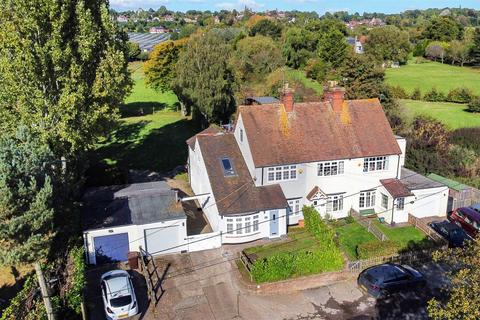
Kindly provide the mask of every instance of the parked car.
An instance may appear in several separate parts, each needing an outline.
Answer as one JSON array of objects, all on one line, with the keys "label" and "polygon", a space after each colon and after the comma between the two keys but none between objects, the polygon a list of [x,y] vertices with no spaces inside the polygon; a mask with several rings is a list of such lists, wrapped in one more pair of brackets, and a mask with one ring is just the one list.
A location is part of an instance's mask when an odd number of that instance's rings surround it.
[{"label": "parked car", "polygon": [[435,221],[428,224],[435,231],[446,240],[448,241],[450,247],[462,247],[466,241],[472,240],[461,227],[451,222],[447,221]]},{"label": "parked car", "polygon": [[361,272],[357,280],[357,283],[360,288],[376,298],[384,297],[396,292],[420,288],[425,286],[426,282],[424,275],[420,272],[411,267],[406,265],[388,264],[383,264],[381,265],[373,266]]},{"label": "parked car", "polygon": [[447,219],[464,229],[468,235],[472,237],[476,237],[480,230],[480,213],[474,209],[469,207],[464,207],[453,210]]},{"label": "parked car", "polygon": [[123,319],[138,314],[138,306],[133,286],[130,275],[125,270],[114,270],[106,273],[101,276],[101,287],[103,300],[107,319],[112,320]]},{"label": "parked car", "polygon": [[478,212],[480,212],[480,203],[476,204],[475,204],[471,206],[469,206]]}]

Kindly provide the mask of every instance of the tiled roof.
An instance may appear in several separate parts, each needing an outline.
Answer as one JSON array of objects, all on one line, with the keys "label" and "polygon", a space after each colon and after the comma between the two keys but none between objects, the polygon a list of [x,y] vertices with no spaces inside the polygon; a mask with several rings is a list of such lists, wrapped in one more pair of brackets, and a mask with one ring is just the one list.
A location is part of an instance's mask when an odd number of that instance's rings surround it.
[{"label": "tiled roof", "polygon": [[242,117],[253,158],[256,167],[262,167],[287,164],[303,163],[330,160],[386,155],[400,154],[401,152],[381,105],[377,99],[344,101],[341,112],[334,112],[330,104],[322,102],[298,103],[294,104],[294,112],[284,115],[283,106],[279,104],[264,105],[260,108],[249,106],[239,106],[238,117]]},{"label": "tiled roof", "polygon": [[193,149],[197,137],[200,136],[208,136],[215,135],[222,132],[222,130],[218,127],[214,125],[211,125],[211,126],[197,134],[198,135],[193,136],[186,141],[187,144]]},{"label": "tiled roof", "polygon": [[381,183],[393,198],[405,197],[413,195],[409,189],[398,179],[384,179],[380,180]]},{"label": "tiled roof", "polygon": [[[287,207],[286,199],[281,188],[278,184],[274,185],[256,187],[249,172],[233,134],[227,133],[219,133],[221,134],[209,135],[202,134],[195,136],[198,140],[207,171],[210,182],[219,213],[223,215],[247,213],[275,209],[282,209]],[[225,175],[221,160],[225,158],[229,158],[234,171],[233,175]]]}]

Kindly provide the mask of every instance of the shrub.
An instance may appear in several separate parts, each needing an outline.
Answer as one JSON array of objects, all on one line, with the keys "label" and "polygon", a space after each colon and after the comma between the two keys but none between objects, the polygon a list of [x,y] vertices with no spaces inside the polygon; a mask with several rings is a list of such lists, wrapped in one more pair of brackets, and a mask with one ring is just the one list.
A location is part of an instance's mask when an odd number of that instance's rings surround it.
[{"label": "shrub", "polygon": [[417,89],[416,87],[410,97],[413,100],[421,100],[422,98],[421,90],[417,87]]},{"label": "shrub", "polygon": [[404,89],[402,87],[398,86],[391,86],[389,88],[394,98],[399,99],[408,99],[408,95]]},{"label": "shrub", "polygon": [[333,241],[335,233],[321,217],[317,210],[312,207],[304,206],[302,210],[303,211],[305,226],[308,231],[318,240],[323,244],[327,246],[334,246],[334,241]]},{"label": "shrub", "polygon": [[68,307],[78,314],[81,314],[81,309],[82,295],[85,284],[86,284],[85,273],[84,250],[82,246],[71,249],[69,255],[67,269],[67,275],[69,279],[68,286],[66,290],[66,303]]},{"label": "shrub", "polygon": [[476,97],[472,99],[468,105],[468,111],[476,113],[480,113],[480,97]]},{"label": "shrub", "polygon": [[450,90],[450,91],[447,96],[446,100],[450,102],[457,103],[470,103],[472,99],[474,96],[473,92],[470,89],[466,88],[457,88]]},{"label": "shrub", "polygon": [[[34,295],[33,300],[31,297],[32,292],[34,292],[36,287],[38,289],[38,282],[35,275],[32,275],[27,278],[22,289],[14,298],[10,300],[9,306],[4,310],[0,319],[3,320],[17,320],[15,319],[31,320],[46,319],[46,311],[42,300],[40,295]],[[27,301],[31,300],[29,307],[27,309]]]},{"label": "shrub", "polygon": [[436,102],[441,102],[446,100],[446,99],[445,95],[441,92],[439,92],[436,88],[432,88],[430,91],[425,94],[424,99],[425,101]]},{"label": "shrub", "polygon": [[306,66],[305,67],[306,76],[309,78],[316,80],[320,83],[323,83],[326,79],[327,73],[329,69],[329,67],[326,63],[319,59],[309,59]]},{"label": "shrub", "polygon": [[350,215],[349,215],[345,218],[345,222],[348,224],[350,224],[354,222],[356,220]]},{"label": "shrub", "polygon": [[398,244],[393,241],[390,240],[386,241],[373,241],[362,243],[357,246],[357,255],[359,259],[367,259],[373,257],[377,257],[391,255],[397,253],[400,248]]}]

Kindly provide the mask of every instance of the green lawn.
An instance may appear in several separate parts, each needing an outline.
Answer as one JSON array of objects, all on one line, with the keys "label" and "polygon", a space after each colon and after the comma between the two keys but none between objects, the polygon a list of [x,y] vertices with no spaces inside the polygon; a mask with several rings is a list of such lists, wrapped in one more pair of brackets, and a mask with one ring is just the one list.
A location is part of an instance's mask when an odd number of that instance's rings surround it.
[{"label": "green lawn", "polygon": [[187,147],[185,141],[199,131],[198,127],[191,119],[184,117],[176,111],[178,99],[172,92],[166,93],[160,93],[146,86],[141,62],[137,62],[130,65],[135,83],[131,94],[126,100],[126,104],[120,108],[121,115],[120,126],[101,141],[91,156],[92,166],[89,173],[89,185],[100,185],[124,183],[129,169],[150,170],[160,172],[164,172],[186,163],[187,157]]},{"label": "green lawn", "polygon": [[426,235],[421,231],[412,226],[392,228],[386,226],[375,219],[374,222],[377,227],[391,240],[396,242],[403,248],[407,248],[409,244],[418,243],[422,242],[426,239]]},{"label": "green lawn", "polygon": [[305,88],[313,90],[317,96],[321,97],[323,94],[323,89],[322,85],[318,82],[314,80],[307,78],[304,71],[300,70],[292,69],[287,69],[286,74],[287,72],[287,78],[302,83]]},{"label": "green lawn", "polygon": [[405,109],[407,117],[411,120],[416,115],[422,114],[431,116],[439,120],[451,129],[456,129],[466,127],[480,127],[480,114],[471,113],[465,110],[466,106],[461,104],[437,102],[430,102],[410,100],[401,100],[400,103]]},{"label": "green lawn", "polygon": [[356,249],[358,245],[362,243],[374,241],[379,241],[370,233],[362,226],[358,222],[353,222],[337,228],[335,230],[337,234],[340,245],[343,250],[348,256],[350,260],[357,260],[357,254]]},{"label": "green lawn", "polygon": [[386,70],[386,79],[388,84],[400,86],[410,93],[417,87],[420,88],[423,94],[435,87],[446,94],[453,88],[462,87],[467,87],[480,96],[480,70],[473,69],[468,67],[464,67],[452,66],[448,64],[442,64],[438,62],[429,62],[416,64],[414,60],[410,60],[407,65],[401,67],[396,69],[390,68]]},{"label": "green lawn", "polygon": [[276,243],[271,243],[264,245],[248,248],[243,251],[249,255],[254,254],[258,258],[262,258],[270,256],[274,253],[287,252],[295,252],[302,249],[308,249],[313,248],[320,245],[319,241],[305,229],[290,229],[288,233],[289,240]]}]

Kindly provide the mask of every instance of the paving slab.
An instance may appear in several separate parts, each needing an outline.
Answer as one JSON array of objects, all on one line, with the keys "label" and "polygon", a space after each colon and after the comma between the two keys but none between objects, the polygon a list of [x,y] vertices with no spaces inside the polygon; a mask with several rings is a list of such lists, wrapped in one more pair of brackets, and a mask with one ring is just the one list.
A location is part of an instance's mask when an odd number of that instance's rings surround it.
[{"label": "paving slab", "polygon": [[232,286],[228,283],[220,283],[212,286],[204,287],[203,290],[209,305],[214,315],[215,319],[219,320],[224,319],[232,319],[238,315],[237,302],[237,296],[233,294],[233,290]]},{"label": "paving slab", "polygon": [[346,281],[348,282],[343,282],[333,285],[329,286],[331,297],[337,301],[342,302],[353,302],[361,298],[364,294],[357,288],[356,282],[352,281]]}]

